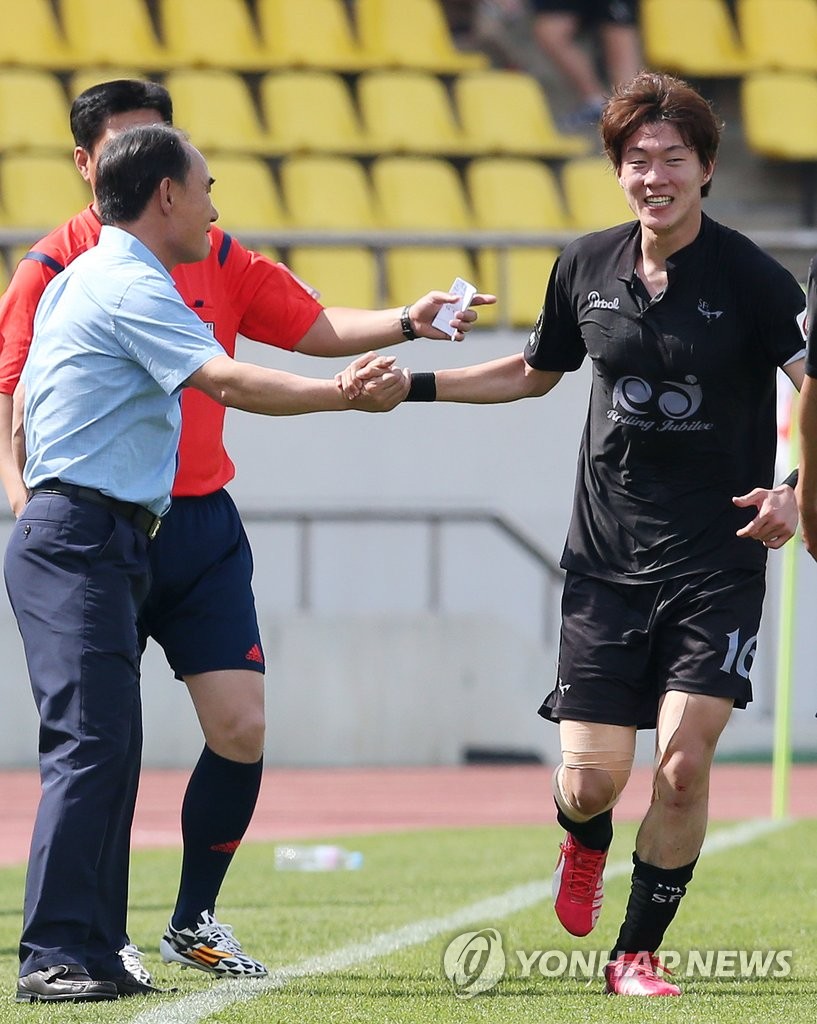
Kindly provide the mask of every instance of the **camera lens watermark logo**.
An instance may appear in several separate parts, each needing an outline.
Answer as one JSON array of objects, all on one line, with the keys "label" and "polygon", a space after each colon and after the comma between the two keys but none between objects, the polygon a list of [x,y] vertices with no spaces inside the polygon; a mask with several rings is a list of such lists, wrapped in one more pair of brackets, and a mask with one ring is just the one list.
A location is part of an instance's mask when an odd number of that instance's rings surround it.
[{"label": "camera lens watermark logo", "polygon": [[506,961],[501,935],[496,928],[486,928],[479,931],[463,933],[452,940],[446,949],[443,958],[444,973],[451,982],[457,998],[468,999],[494,988],[503,977],[506,969]]}]

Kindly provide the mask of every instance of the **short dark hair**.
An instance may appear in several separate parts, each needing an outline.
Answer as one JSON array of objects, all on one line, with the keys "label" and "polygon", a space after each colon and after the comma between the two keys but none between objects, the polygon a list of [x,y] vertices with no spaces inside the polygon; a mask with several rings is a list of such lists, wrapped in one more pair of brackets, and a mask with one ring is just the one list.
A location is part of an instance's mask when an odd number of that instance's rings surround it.
[{"label": "short dark hair", "polygon": [[169,125],[158,124],[136,126],[117,133],[103,148],[97,165],[95,193],[99,218],[103,224],[131,223],[142,214],[161,181],[166,177],[181,182],[186,181],[191,165],[190,149],[185,133]]},{"label": "short dark hair", "polygon": [[132,79],[120,79],[101,83],[87,89],[74,99],[70,112],[70,124],[75,144],[91,153],[103,134],[106,120],[113,115],[139,110],[155,110],[164,122],[172,124],[173,112],[170,94],[162,85],[152,81]]},{"label": "short dark hair", "polygon": [[[625,142],[637,131],[647,124],[668,123],[675,126],[687,146],[695,152],[703,166],[713,165],[717,156],[722,124],[709,103],[687,82],[664,73],[640,72],[633,80],[616,87],[601,117],[601,135],[606,154],[618,172],[621,167]],[[701,194],[706,197],[711,185],[711,178],[701,187]]]}]

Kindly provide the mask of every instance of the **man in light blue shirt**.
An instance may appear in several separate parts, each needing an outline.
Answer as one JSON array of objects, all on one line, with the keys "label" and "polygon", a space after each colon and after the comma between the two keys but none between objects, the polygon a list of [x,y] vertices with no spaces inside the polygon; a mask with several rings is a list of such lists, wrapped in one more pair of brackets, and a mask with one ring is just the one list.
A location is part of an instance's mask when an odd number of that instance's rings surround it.
[{"label": "man in light blue shirt", "polygon": [[149,587],[148,546],[168,508],[180,426],[179,396],[182,386],[194,386],[224,405],[270,415],[351,409],[386,412],[408,392],[407,373],[393,369],[391,358],[363,356],[353,366],[375,359],[382,369],[380,390],[349,401],[334,383],[244,364],[230,358],[177,293],[169,272],[176,264],[201,260],[208,252],[207,230],[217,216],[210,197],[211,178],[203,157],[180,132],[163,124],[122,131],[104,149],[97,168],[97,203],[103,227],[98,246],[79,257],[47,287],[37,310],[34,339],[15,403],[15,447],[31,496],[10,538],[5,560],[6,585],[24,643],[32,689],[40,716],[40,769],[43,786],[28,865],[17,1001],[97,1001],[156,991],[127,974],[118,953],[125,943],[130,834],[142,751],[137,613]]}]

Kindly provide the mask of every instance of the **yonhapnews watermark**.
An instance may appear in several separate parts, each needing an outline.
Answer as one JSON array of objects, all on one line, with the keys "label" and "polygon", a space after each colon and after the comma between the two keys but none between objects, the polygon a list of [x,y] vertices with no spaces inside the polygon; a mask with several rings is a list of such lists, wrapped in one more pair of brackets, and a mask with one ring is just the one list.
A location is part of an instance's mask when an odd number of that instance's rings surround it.
[{"label": "yonhapnews watermark", "polygon": [[[443,954],[443,970],[458,998],[469,999],[491,990],[505,977],[528,979],[533,977],[574,979],[586,981],[603,976],[603,970],[610,957],[609,950],[510,950],[506,953],[499,929],[488,927],[480,930],[463,933],[451,940]],[[686,951],[662,950],[659,955],[662,965],[676,977],[734,979],[785,978],[791,975],[793,950],[745,949],[692,949]]]}]

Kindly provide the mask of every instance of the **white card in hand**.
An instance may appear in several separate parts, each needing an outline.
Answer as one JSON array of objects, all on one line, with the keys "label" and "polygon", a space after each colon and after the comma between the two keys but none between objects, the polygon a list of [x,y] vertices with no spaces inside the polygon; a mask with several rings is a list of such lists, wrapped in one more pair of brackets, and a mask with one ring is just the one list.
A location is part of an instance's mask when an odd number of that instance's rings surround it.
[{"label": "white card in hand", "polygon": [[450,293],[458,295],[458,302],[444,304],[436,315],[432,322],[433,326],[453,338],[455,330],[449,323],[457,312],[468,307],[476,293],[475,286],[462,279],[457,277],[449,290]]}]

